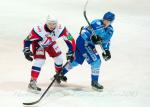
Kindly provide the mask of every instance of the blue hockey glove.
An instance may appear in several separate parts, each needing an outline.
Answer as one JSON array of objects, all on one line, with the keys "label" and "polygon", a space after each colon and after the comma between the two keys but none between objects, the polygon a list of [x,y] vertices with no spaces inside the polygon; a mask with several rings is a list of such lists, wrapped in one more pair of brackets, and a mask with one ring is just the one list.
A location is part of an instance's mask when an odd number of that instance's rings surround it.
[{"label": "blue hockey glove", "polygon": [[103,51],[102,55],[105,61],[109,60],[110,58],[111,60],[111,54],[109,50],[105,50],[105,54]]},{"label": "blue hockey glove", "polygon": [[91,36],[91,39],[94,44],[100,44],[102,42],[102,38],[96,35],[92,35],[94,36]]},{"label": "blue hockey glove", "polygon": [[33,61],[33,58],[30,56],[33,56],[33,54],[28,47],[27,47],[23,49],[24,54],[26,59],[29,61]]}]

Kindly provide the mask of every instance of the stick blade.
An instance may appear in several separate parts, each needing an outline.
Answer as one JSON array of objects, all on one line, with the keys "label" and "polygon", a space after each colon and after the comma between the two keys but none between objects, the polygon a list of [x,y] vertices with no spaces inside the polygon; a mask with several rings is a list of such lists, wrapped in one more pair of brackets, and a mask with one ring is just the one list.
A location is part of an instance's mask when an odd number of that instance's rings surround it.
[{"label": "stick blade", "polygon": [[38,99],[37,101],[28,103],[23,103],[23,105],[33,105],[38,103],[39,101]]}]

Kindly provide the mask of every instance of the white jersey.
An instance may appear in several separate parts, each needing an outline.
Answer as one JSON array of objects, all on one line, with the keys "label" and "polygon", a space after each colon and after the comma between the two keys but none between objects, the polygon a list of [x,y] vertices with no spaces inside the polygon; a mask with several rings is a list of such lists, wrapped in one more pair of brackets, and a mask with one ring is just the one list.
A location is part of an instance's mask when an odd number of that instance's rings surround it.
[{"label": "white jersey", "polygon": [[75,41],[72,36],[68,31],[66,28],[67,27],[64,27],[59,24],[58,25],[53,31],[50,31],[47,26],[46,24],[42,26],[35,26],[27,37],[24,41],[24,47],[30,47],[30,44],[34,41],[35,41],[40,45],[38,46],[45,48],[43,47],[48,47],[52,42],[57,40],[58,38],[62,37],[66,43],[69,49],[69,51],[73,51],[74,52],[76,48]]},{"label": "white jersey", "polygon": [[52,43],[52,42],[57,40],[58,38],[62,36],[66,37],[68,35],[63,35],[61,34],[66,34],[67,32],[64,33],[63,31],[65,30],[65,27],[63,27],[59,24],[53,31],[51,31],[47,28],[46,24],[43,26],[38,26],[34,27],[32,31],[31,32],[30,36],[32,37],[30,37],[31,39],[29,40],[33,41],[31,40],[35,40],[39,39],[38,44],[42,47],[46,47]]}]

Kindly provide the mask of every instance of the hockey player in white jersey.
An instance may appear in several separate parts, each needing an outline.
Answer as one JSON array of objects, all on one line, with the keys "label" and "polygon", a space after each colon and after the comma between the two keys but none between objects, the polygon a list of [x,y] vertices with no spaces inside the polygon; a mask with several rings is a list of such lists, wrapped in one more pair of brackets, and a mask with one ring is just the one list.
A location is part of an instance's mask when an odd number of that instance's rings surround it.
[{"label": "hockey player in white jersey", "polygon": [[[63,61],[61,53],[62,53],[59,47],[56,42],[57,39],[61,37],[63,38],[66,43],[68,47],[68,52],[66,55],[70,57],[66,57],[72,60],[74,57],[74,53],[76,48],[75,41],[71,34],[69,32],[66,27],[64,27],[60,24],[58,22],[56,18],[48,16],[47,20],[45,24],[41,26],[36,26],[32,29],[30,33],[24,41],[24,47],[23,51],[26,59],[30,61],[32,61],[34,58],[34,62],[31,69],[31,79],[29,84],[28,87],[30,89],[33,91],[41,91],[41,88],[38,87],[36,83],[40,73],[42,66],[43,66],[46,59],[45,51],[46,52],[47,52],[49,56],[53,58],[54,60],[55,69],[56,73],[60,72],[62,69]],[[66,77],[64,76],[62,76],[62,81],[66,81]],[[30,47],[32,44],[32,52]],[[56,82],[60,82],[60,80],[59,80]],[[50,67],[52,67],[51,64]]]}]

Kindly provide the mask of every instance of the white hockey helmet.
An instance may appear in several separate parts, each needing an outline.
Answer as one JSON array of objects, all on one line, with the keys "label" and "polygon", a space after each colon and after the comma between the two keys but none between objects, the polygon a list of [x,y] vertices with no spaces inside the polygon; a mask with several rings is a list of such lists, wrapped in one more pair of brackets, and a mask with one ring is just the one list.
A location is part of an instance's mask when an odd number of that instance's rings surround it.
[{"label": "white hockey helmet", "polygon": [[58,23],[56,18],[52,16],[48,15],[46,22],[47,26],[49,29],[50,30],[54,30],[57,26]]},{"label": "white hockey helmet", "polygon": [[56,18],[53,16],[48,15],[47,17],[46,24],[54,23],[57,24],[58,23]]}]

